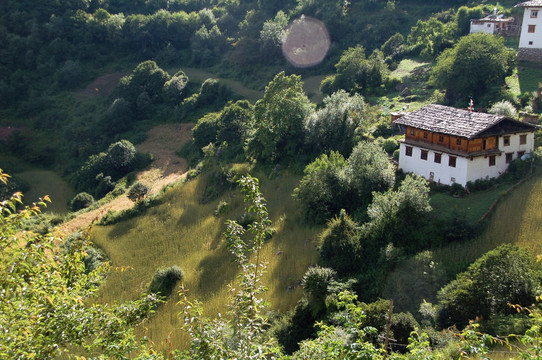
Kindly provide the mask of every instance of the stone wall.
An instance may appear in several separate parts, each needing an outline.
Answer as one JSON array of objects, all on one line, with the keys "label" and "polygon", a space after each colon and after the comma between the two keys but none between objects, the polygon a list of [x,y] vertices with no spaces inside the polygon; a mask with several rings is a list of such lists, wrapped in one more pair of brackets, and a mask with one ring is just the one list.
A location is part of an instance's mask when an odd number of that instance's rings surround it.
[{"label": "stone wall", "polygon": [[542,62],[542,49],[540,48],[519,48],[518,50],[517,59],[521,61],[531,61]]}]

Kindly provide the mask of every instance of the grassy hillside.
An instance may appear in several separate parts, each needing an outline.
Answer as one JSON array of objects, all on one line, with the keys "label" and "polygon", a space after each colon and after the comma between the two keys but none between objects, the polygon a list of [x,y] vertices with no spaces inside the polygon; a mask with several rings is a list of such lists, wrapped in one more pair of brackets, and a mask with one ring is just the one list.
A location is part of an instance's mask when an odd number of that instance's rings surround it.
[{"label": "grassy hillside", "polygon": [[486,252],[504,243],[511,243],[528,249],[534,254],[542,254],[542,214],[539,210],[542,206],[542,178],[539,174],[504,197],[490,217],[485,232],[477,238],[467,242],[452,244],[434,251],[435,259],[442,264],[448,273],[454,274],[465,269],[472,262]]},{"label": "grassy hillside", "polygon": [[[184,270],[185,276],[183,283],[188,290],[189,298],[202,301],[207,315],[226,314],[228,298],[228,284],[235,283],[237,268],[222,239],[226,219],[236,218],[242,214],[243,206],[241,194],[235,191],[226,194],[221,198],[229,203],[228,211],[218,218],[214,215],[219,199],[203,205],[199,202],[207,180],[203,177],[171,189],[166,193],[163,204],[151,209],[143,216],[123,222],[114,226],[95,227],[92,236],[93,241],[109,255],[113,265],[117,270],[113,271],[101,291],[100,302],[119,302],[133,298],[145,290],[157,268],[178,265]],[[301,218],[290,194],[300,178],[286,175],[272,180],[261,177],[261,191],[268,200],[269,213],[277,232],[263,249],[263,255],[268,264],[268,270],[263,282],[270,288],[265,297],[272,305],[272,309],[282,312],[292,308],[302,295],[299,281],[309,265],[316,264],[318,256],[314,241],[319,229],[301,226]],[[185,334],[178,330],[182,324],[177,314],[181,311],[176,304],[178,300],[176,293],[159,310],[146,326],[151,340],[159,344],[169,337],[175,349],[186,340]]]}]

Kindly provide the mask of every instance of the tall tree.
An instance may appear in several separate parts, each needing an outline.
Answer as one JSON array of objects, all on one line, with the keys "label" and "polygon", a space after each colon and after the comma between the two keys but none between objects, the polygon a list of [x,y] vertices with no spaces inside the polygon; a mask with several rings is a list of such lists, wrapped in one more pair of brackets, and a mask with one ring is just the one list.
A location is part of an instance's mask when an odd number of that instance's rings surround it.
[{"label": "tall tree", "polygon": [[466,100],[469,96],[479,97],[492,87],[501,87],[504,83],[505,78],[510,72],[515,59],[515,52],[507,48],[502,37],[484,33],[477,33],[461,38],[453,48],[445,50],[437,59],[437,63],[431,72],[430,83],[441,88],[446,88],[446,97],[453,102],[463,98]]},{"label": "tall tree", "polygon": [[303,129],[303,121],[313,110],[314,106],[304,92],[301,77],[297,75],[286,76],[283,71],[275,76],[265,89],[264,97],[255,103],[255,123],[257,127],[248,147],[249,154],[259,161],[264,162],[273,162],[282,160],[286,158],[292,159],[296,156],[303,145],[304,134]]}]

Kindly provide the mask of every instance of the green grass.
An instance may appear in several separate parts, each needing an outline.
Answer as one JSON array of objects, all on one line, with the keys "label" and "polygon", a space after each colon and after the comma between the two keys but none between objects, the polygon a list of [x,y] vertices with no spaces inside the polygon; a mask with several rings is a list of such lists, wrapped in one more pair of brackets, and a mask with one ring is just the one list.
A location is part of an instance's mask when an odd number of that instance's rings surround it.
[{"label": "green grass", "polygon": [[25,204],[30,204],[37,201],[41,197],[45,195],[49,195],[52,201],[44,210],[45,212],[66,213],[68,212],[68,202],[72,199],[75,194],[73,189],[55,172],[46,170],[30,170],[19,173],[13,175],[15,175],[30,185],[30,189],[24,193],[24,200]]},{"label": "green grass", "polygon": [[539,85],[542,81],[542,65],[540,64],[522,62],[518,64],[518,74],[520,91],[522,94],[527,91],[529,92],[536,91]]},{"label": "green grass", "polygon": [[537,176],[517,188],[504,197],[491,215],[483,234],[472,241],[450,244],[440,249],[434,250],[435,259],[442,265],[449,275],[453,277],[457,272],[465,270],[467,266],[483,254],[503,243],[511,243],[528,249],[534,254],[542,254],[542,213],[540,209],[542,205],[542,176]]},{"label": "green grass", "polygon": [[[239,191],[228,192],[222,198],[206,204],[199,204],[206,180],[200,177],[188,183],[174,187],[165,194],[163,204],[148,210],[146,215],[120,223],[114,226],[94,227],[92,240],[109,255],[115,269],[101,288],[100,302],[119,302],[135,298],[145,290],[157,268],[175,265],[181,266],[185,274],[183,282],[188,291],[189,299],[202,301],[207,316],[215,316],[219,313],[224,314],[228,311],[229,284],[234,284],[238,270],[222,239],[225,221],[240,216],[244,205]],[[269,289],[264,298],[272,304],[272,309],[281,312],[292,308],[303,294],[298,282],[310,264],[316,264],[318,255],[315,246],[315,239],[319,230],[300,225],[301,217],[290,195],[300,177],[285,175],[269,181],[262,177],[261,191],[268,200],[268,211],[277,231],[262,250],[263,259],[269,264],[263,281]],[[174,348],[186,346],[189,337],[179,329],[183,323],[177,314],[182,310],[177,306],[178,296],[174,293],[146,325],[146,333],[160,348],[168,336]],[[220,217],[212,215],[220,199],[229,202],[228,212]]]},{"label": "green grass", "polygon": [[461,197],[456,197],[446,194],[440,193],[436,193],[431,196],[431,206],[433,207],[433,211],[440,219],[450,219],[454,213],[465,213],[467,218],[471,224],[476,224],[488,210],[492,203],[501,196],[503,192],[504,192],[513,185],[511,182],[508,182],[499,184],[495,187],[487,190],[474,192],[468,195]]}]

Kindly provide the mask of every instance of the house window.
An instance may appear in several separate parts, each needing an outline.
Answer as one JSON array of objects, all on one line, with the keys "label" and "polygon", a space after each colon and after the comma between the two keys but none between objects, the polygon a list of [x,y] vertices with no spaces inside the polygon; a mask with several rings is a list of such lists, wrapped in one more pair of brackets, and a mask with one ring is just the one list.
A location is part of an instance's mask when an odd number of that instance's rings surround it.
[{"label": "house window", "polygon": [[461,139],[459,138],[456,139],[456,144],[459,145],[461,145]]},{"label": "house window", "polygon": [[505,158],[506,164],[510,163],[512,161],[513,157],[513,153],[506,153]]},{"label": "house window", "polygon": [[428,156],[428,151],[426,150],[421,150],[421,159],[426,160],[427,160]]},{"label": "house window", "polygon": [[428,133],[426,132],[424,132],[423,137],[425,139],[429,138],[428,137]]},{"label": "house window", "polygon": [[414,136],[415,134],[415,132],[412,128],[410,131],[410,135]]},{"label": "house window", "polygon": [[509,146],[510,144],[510,136],[504,136],[503,139],[503,145],[505,146]]},{"label": "house window", "polygon": [[451,177],[451,182],[453,183],[457,182],[456,181],[455,177]]},{"label": "house window", "polygon": [[439,136],[439,142],[444,142],[444,136]]},{"label": "house window", "polygon": [[537,18],[538,14],[538,10],[531,10],[531,12],[530,17],[533,18]]},{"label": "house window", "polygon": [[441,154],[439,153],[435,153],[434,156],[434,161],[435,163],[439,163],[440,165],[441,161]]},{"label": "house window", "polygon": [[490,155],[489,158],[489,166],[495,166],[496,162],[496,156],[494,155]]},{"label": "house window", "polygon": [[456,167],[456,157],[454,156],[449,156],[449,166],[452,167]]},{"label": "house window", "polygon": [[434,172],[430,172],[430,180],[433,181],[434,177]]},{"label": "house window", "polygon": [[412,152],[413,148],[410,146],[406,146],[405,149],[405,155],[408,156],[412,156]]},{"label": "house window", "polygon": [[528,44],[529,45],[533,45],[533,41],[529,41]]},{"label": "house window", "polygon": [[487,27],[490,28],[491,26],[491,24],[487,24]]},{"label": "house window", "polygon": [[520,136],[520,145],[525,145],[527,142],[527,135],[525,134],[521,135]]},{"label": "house window", "polygon": [[525,154],[525,151],[519,151],[517,154],[519,159],[520,158]]},{"label": "house window", "polygon": [[537,26],[533,25],[528,25],[528,33],[534,33],[535,31],[535,27]]}]

